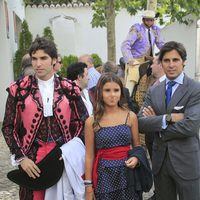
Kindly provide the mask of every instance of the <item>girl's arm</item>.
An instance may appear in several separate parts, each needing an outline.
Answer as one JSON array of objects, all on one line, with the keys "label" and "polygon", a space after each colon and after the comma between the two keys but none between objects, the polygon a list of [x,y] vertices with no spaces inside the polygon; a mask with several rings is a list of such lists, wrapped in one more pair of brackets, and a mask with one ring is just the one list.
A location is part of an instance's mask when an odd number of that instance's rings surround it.
[{"label": "girl's arm", "polygon": [[[92,184],[92,174],[93,164],[95,156],[95,137],[93,127],[93,121],[94,121],[93,117],[90,117],[86,120],[85,125],[85,131],[84,129],[85,137],[86,154],[85,157],[85,180],[86,186],[85,190],[86,194],[86,200],[92,200],[94,197],[93,189]],[[90,183],[91,180],[91,185]]]},{"label": "girl's arm", "polygon": [[129,120],[130,118],[130,123],[132,135],[132,140],[133,140],[132,142],[133,146],[140,146],[139,130],[138,129],[138,120],[136,114],[132,112],[130,112],[130,116]]},{"label": "girl's arm", "polygon": [[[132,141],[133,139],[132,143],[134,147],[136,146],[140,146],[140,141],[138,127],[138,123],[137,116],[134,114],[136,113],[130,112],[130,115],[128,123],[130,125],[132,134]],[[139,162],[137,157],[132,157],[130,158],[126,161],[125,162],[126,166],[130,168],[133,168],[137,166],[138,162]]]}]

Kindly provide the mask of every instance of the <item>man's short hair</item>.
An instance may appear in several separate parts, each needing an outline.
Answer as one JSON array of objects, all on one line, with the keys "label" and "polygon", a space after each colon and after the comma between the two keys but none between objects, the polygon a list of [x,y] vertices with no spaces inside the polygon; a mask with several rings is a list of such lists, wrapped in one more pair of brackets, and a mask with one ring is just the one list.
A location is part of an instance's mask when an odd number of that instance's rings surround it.
[{"label": "man's short hair", "polygon": [[102,74],[103,73],[111,72],[117,74],[118,70],[118,66],[114,63],[116,62],[111,61],[107,61],[107,62],[103,64],[102,70]]},{"label": "man's short hair", "polygon": [[181,57],[184,62],[187,58],[187,53],[185,48],[183,44],[182,43],[174,42],[176,41],[171,41],[166,43],[165,43],[163,47],[161,49],[159,55],[159,61],[162,61],[163,57],[164,57],[165,53],[169,52],[173,50],[176,50]]},{"label": "man's short hair", "polygon": [[52,58],[52,59],[55,58],[57,59],[57,49],[55,43],[51,41],[44,37],[35,37],[37,38],[33,41],[29,50],[29,55],[32,56],[32,54],[39,50],[42,50]]},{"label": "man's short hair", "polygon": [[67,71],[67,79],[74,81],[75,80],[79,77],[77,76],[83,76],[84,72],[84,69],[88,67],[87,66],[86,64],[81,62],[76,62],[78,63],[72,63],[72,64],[68,66]]},{"label": "man's short hair", "polygon": [[26,54],[22,57],[21,65],[23,70],[28,67],[32,67],[32,61],[30,56],[28,53]]}]

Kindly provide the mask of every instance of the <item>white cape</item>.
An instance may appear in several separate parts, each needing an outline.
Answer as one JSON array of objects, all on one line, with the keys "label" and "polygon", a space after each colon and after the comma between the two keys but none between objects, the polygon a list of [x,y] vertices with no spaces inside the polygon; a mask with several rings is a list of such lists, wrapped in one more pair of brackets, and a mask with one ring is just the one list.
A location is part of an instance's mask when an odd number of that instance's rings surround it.
[{"label": "white cape", "polygon": [[82,178],[82,174],[83,175],[85,170],[84,166],[85,162],[85,147],[83,143],[80,138],[76,137],[75,136],[72,140],[65,144],[61,147],[63,160],[64,160],[64,169],[63,174],[60,180],[54,185],[46,190],[45,195],[45,200],[85,200],[85,189],[84,182]]}]

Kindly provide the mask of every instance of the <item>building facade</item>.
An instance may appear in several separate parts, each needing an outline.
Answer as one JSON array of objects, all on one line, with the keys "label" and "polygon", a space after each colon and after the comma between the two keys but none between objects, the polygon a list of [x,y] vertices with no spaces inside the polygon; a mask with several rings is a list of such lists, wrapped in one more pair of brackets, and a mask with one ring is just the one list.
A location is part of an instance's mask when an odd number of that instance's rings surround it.
[{"label": "building facade", "polygon": [[2,122],[4,114],[7,95],[6,89],[13,80],[13,60],[16,49],[17,51],[18,46],[18,42],[21,22],[22,22],[25,16],[25,11],[24,7],[23,2],[22,0],[0,0],[0,45],[0,97],[0,122]]}]

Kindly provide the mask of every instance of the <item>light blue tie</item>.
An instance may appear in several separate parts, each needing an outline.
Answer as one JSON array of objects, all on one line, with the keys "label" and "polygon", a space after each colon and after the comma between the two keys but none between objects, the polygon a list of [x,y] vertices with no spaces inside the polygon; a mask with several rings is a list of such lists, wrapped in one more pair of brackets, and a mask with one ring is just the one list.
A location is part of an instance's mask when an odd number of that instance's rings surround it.
[{"label": "light blue tie", "polygon": [[166,97],[166,105],[168,105],[171,99],[172,91],[172,87],[177,83],[174,81],[169,81],[167,84]]}]

